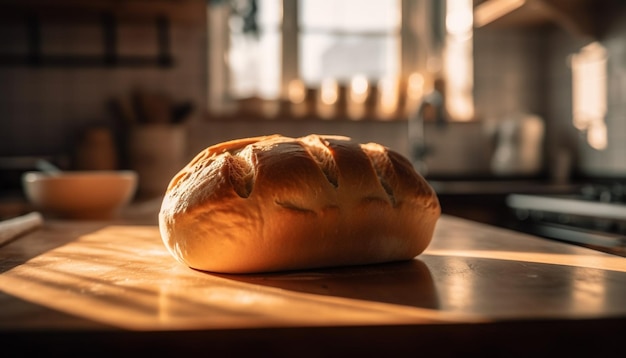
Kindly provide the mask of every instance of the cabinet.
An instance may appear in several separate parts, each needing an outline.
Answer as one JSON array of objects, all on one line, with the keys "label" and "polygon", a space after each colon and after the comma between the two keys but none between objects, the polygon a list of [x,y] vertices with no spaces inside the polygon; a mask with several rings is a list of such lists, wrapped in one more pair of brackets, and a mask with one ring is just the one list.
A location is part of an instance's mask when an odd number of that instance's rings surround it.
[{"label": "cabinet", "polygon": [[474,0],[474,27],[514,28],[547,26],[554,25],[561,27],[575,37],[597,39],[599,32],[598,19],[610,0],[591,1],[587,0]]}]

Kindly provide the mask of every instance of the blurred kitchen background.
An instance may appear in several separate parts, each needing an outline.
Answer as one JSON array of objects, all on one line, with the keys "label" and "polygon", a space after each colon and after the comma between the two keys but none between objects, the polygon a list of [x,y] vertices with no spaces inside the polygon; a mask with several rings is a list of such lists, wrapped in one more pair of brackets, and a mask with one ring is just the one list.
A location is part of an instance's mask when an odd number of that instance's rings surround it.
[{"label": "blurred kitchen background", "polygon": [[[444,212],[515,229],[529,227],[528,217],[545,218],[545,213],[512,201],[511,193],[541,197],[559,195],[594,197],[603,202],[621,202],[626,186],[626,3],[618,0],[79,0],[0,0],[0,168],[2,215],[7,216],[23,209],[19,176],[42,157],[67,170],[134,169],[141,175],[138,198],[160,196],[169,178],[199,151],[218,142],[239,137],[278,133],[294,136],[316,133],[346,135],[360,141],[376,141],[407,155],[439,192]],[[611,216],[611,227],[624,237],[624,223]],[[571,220],[560,215],[557,224]]]}]

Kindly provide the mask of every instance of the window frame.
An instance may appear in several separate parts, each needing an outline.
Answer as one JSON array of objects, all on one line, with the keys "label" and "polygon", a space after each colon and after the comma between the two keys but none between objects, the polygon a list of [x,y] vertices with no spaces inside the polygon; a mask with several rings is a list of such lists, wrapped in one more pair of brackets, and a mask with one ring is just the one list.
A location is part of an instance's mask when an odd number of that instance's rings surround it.
[{"label": "window frame", "polygon": [[[417,73],[424,77],[424,91],[429,91],[442,70],[442,56],[445,39],[445,1],[435,0],[399,0],[400,6],[399,46],[398,84],[400,89],[406,89],[411,75]],[[228,1],[220,1],[208,4],[208,31],[214,34],[209,36],[215,43],[209,45],[209,112],[218,114],[232,112],[236,106],[233,99],[228,95],[229,68],[226,60],[217,56],[210,56],[211,53],[228,53]],[[301,29],[299,25],[299,0],[282,0],[282,19],[280,26],[282,48],[280,56],[280,80],[279,100],[287,100],[289,84],[294,80],[300,80],[301,76],[299,68],[300,60],[299,38]]]}]

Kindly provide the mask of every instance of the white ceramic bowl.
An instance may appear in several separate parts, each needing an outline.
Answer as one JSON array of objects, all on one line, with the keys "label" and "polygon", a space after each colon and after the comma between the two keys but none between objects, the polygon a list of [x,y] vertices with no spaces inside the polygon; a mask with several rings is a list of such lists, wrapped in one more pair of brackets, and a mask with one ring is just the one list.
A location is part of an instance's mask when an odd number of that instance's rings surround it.
[{"label": "white ceramic bowl", "polygon": [[86,219],[101,220],[114,218],[124,206],[128,205],[137,190],[137,174],[133,171],[67,171],[57,175],[53,175],[42,172],[25,172],[22,177],[22,182],[25,195],[35,208],[50,216],[71,219]]}]

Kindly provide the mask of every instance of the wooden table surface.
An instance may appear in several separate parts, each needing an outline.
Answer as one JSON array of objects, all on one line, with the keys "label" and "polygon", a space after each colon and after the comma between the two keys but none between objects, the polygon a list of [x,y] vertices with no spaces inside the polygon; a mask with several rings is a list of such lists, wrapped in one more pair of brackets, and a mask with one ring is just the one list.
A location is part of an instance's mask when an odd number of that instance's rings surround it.
[{"label": "wooden table surface", "polygon": [[441,217],[431,246],[412,261],[366,266],[248,275],[221,275],[193,270],[175,261],[162,244],[154,216],[149,213],[110,222],[78,222],[47,220],[43,227],[0,247],[0,336],[3,346],[26,347],[34,353],[112,352],[201,353],[255,353],[259,348],[275,355],[312,355],[334,353],[343,354],[349,351],[382,352],[426,352],[451,353],[495,351],[513,349],[521,353],[570,351],[598,353],[615,349],[626,328],[626,259],[448,216]]}]

